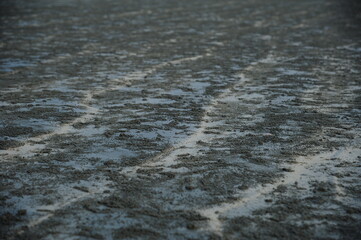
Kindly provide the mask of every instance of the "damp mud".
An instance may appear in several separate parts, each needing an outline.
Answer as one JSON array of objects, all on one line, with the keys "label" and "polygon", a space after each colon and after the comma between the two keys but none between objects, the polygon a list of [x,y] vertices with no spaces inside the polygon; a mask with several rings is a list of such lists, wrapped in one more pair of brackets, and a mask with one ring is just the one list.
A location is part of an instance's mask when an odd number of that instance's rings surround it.
[{"label": "damp mud", "polygon": [[76,1],[1,1],[0,53],[0,239],[358,239],[361,234],[361,33],[358,1],[266,1],[262,0],[136,1]]}]

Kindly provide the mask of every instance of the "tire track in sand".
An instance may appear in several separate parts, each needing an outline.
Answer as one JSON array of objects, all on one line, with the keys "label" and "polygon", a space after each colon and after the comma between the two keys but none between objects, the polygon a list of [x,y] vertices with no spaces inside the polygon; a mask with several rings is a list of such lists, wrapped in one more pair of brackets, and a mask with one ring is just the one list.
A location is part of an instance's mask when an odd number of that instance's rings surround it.
[{"label": "tire track in sand", "polygon": [[[94,91],[87,91],[81,105],[87,109],[87,113],[75,119],[69,123],[62,125],[57,129],[51,133],[28,139],[25,145],[11,150],[11,154],[26,154],[26,152],[38,150],[45,148],[47,144],[32,144],[33,142],[46,140],[55,135],[66,134],[70,132],[73,124],[91,120],[100,112],[99,108],[92,107],[91,104],[94,95],[103,93],[110,90],[116,90],[126,86],[136,79],[142,79],[146,76],[170,64],[180,64],[184,62],[193,61],[206,57],[211,56],[211,51],[208,51],[206,54],[174,60],[162,63],[152,67],[144,71],[139,71],[131,73],[124,77],[112,80],[111,85],[107,88]],[[72,198],[64,198],[63,200],[48,206],[52,211],[46,215],[33,219],[25,226],[29,229],[37,226],[56,215],[56,211],[60,210],[80,201],[93,198],[97,195],[103,192],[106,187],[105,186],[86,193],[82,192],[79,196]],[[24,230],[20,229],[16,232],[19,234],[23,234]]]},{"label": "tire track in sand", "polygon": [[[251,63],[235,76],[240,80],[228,88],[222,93],[212,100],[209,105],[205,108],[204,112],[200,125],[194,133],[179,143],[164,150],[160,153],[154,157],[137,166],[126,167],[120,172],[123,174],[132,176],[136,175],[137,170],[151,168],[161,167],[169,171],[175,171],[175,169],[170,167],[177,163],[177,156],[183,154],[188,154],[197,155],[198,149],[196,147],[199,141],[212,141],[210,140],[216,136],[213,134],[205,134],[205,130],[209,127],[214,126],[211,122],[211,117],[207,116],[216,110],[217,103],[230,96],[233,88],[241,87],[246,81],[251,80],[246,77],[245,72],[252,71],[258,64],[265,63],[273,62],[274,58],[272,53],[269,53],[266,57]],[[228,132],[221,134],[229,134]]]},{"label": "tire track in sand", "polygon": [[[110,81],[109,87],[103,89],[99,89],[94,91],[86,91],[85,90],[83,100],[77,105],[85,108],[85,114],[75,119],[68,123],[61,125],[50,133],[43,134],[39,136],[33,137],[26,140],[24,145],[3,151],[6,154],[7,158],[14,156],[29,157],[36,154],[33,152],[39,151],[45,148],[47,144],[42,142],[56,135],[61,135],[69,133],[73,129],[73,125],[77,123],[83,123],[88,122],[95,118],[95,116],[101,112],[101,109],[92,106],[92,101],[94,100],[94,96],[109,91],[114,90],[118,90],[125,87],[130,84],[134,81],[138,79],[142,79],[146,76],[153,73],[158,70],[168,65],[173,65],[180,64],[184,62],[193,61],[206,57],[211,56],[211,50],[206,53],[201,55],[173,60],[156,65],[144,71],[136,71],[129,74],[123,77],[115,79]],[[7,160],[3,160],[0,162],[4,162]]]},{"label": "tire track in sand", "polygon": [[313,155],[298,157],[293,164],[283,166],[292,169],[292,171],[286,174],[276,182],[271,184],[267,184],[249,189],[239,194],[239,200],[233,202],[220,204],[212,207],[199,210],[198,211],[201,215],[208,218],[208,226],[203,230],[211,231],[221,236],[223,228],[222,216],[227,215],[227,218],[232,217],[247,216],[251,215],[253,211],[269,206],[269,204],[265,200],[268,194],[272,193],[276,188],[282,185],[290,185],[296,182],[298,186],[302,187],[308,190],[311,188],[310,183],[313,180],[327,180],[334,183],[336,186],[337,196],[342,196],[345,194],[336,178],[325,173],[322,170],[329,160],[334,158],[355,159],[361,155],[361,149],[356,147],[349,147]]}]

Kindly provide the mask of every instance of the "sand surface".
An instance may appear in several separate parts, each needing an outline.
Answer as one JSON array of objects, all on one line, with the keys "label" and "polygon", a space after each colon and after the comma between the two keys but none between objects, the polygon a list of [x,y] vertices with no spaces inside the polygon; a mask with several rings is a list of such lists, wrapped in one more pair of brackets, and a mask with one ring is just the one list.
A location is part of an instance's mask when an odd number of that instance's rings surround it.
[{"label": "sand surface", "polygon": [[359,239],[361,234],[361,10],[359,1],[313,0],[293,1],[269,0],[198,0],[194,1],[156,0],[80,0],[1,1],[0,76],[0,239]]}]

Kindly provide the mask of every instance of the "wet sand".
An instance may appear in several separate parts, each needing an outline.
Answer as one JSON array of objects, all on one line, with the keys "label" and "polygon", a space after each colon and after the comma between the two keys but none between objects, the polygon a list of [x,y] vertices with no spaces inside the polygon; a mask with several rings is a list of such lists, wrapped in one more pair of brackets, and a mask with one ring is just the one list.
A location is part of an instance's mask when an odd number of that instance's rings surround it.
[{"label": "wet sand", "polygon": [[358,239],[361,233],[361,164],[361,79],[361,33],[358,1],[267,1],[263,0],[225,1],[144,1],[62,1],[5,1],[1,2],[0,81],[0,159],[1,163],[0,218],[0,239]]}]

